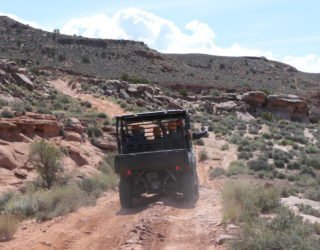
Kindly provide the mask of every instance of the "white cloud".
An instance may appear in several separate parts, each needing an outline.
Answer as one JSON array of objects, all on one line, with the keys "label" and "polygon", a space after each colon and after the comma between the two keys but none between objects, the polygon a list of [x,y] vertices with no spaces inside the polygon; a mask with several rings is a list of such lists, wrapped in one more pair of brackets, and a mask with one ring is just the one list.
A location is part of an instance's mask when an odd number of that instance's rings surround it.
[{"label": "white cloud", "polygon": [[30,25],[31,26],[35,28],[39,28],[40,30],[40,28],[45,29],[39,25],[35,22],[31,21],[29,21],[22,19],[15,15],[7,13],[4,13],[0,11],[0,16],[6,16],[10,17],[10,18],[15,20],[21,23]]},{"label": "white cloud", "polygon": [[[160,17],[152,13],[135,8],[130,8],[117,11],[114,15],[99,14],[87,17],[70,20],[60,28],[61,33],[72,35],[76,34],[87,37],[111,39],[127,39],[143,41],[150,47],[165,53],[202,53],[215,55],[234,56],[263,56],[269,59],[280,61],[292,65],[300,70],[307,72],[320,72],[320,56],[316,55],[294,56],[289,56],[281,57],[274,54],[270,51],[264,51],[257,49],[245,48],[235,42],[231,47],[224,48],[220,47],[215,44],[215,33],[207,24],[197,20],[189,21],[182,30],[176,24],[169,20]],[[2,13],[0,11],[0,15],[6,15],[20,22],[28,24],[34,27],[41,28],[38,24],[29,21],[23,20],[14,15]]]}]

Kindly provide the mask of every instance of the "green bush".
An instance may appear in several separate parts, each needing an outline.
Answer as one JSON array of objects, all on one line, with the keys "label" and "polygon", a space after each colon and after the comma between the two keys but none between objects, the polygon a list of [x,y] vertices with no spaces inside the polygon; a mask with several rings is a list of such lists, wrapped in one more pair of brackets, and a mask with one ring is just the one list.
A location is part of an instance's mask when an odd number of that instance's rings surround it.
[{"label": "green bush", "polygon": [[222,194],[224,209],[224,221],[228,223],[229,222],[252,221],[259,213],[267,213],[272,211],[279,206],[279,195],[278,191],[274,188],[264,188],[261,186],[254,186],[247,182],[241,181],[232,181],[225,183],[222,190]]},{"label": "green bush", "polygon": [[263,170],[265,171],[272,170],[271,166],[270,166],[266,160],[260,159],[256,159],[258,160],[251,160],[247,162],[247,164],[248,168],[255,171],[259,171]]},{"label": "green bush", "polygon": [[102,112],[100,113],[98,113],[97,116],[98,118],[107,119],[108,119],[108,115],[106,113]]},{"label": "green bush", "polygon": [[1,117],[6,118],[11,118],[15,117],[14,113],[7,109],[4,109],[1,113]]},{"label": "green bush", "polygon": [[133,75],[131,76],[126,73],[123,73],[121,77],[121,80],[130,82],[136,84],[140,83],[143,84],[149,84],[150,82],[146,79],[141,78],[138,76]]},{"label": "green bush", "polygon": [[89,126],[87,129],[87,133],[90,138],[93,137],[99,137],[103,136],[103,132],[100,127],[99,127],[95,125],[93,126]]},{"label": "green bush", "polygon": [[50,189],[53,185],[59,178],[63,172],[62,161],[63,156],[61,150],[53,144],[45,140],[42,140],[32,143],[29,158],[31,162],[35,167],[41,179],[43,186]]},{"label": "green bush", "polygon": [[305,146],[305,152],[308,154],[315,154],[319,153],[319,148],[313,144],[309,144]]},{"label": "green bush", "polygon": [[248,172],[243,162],[244,161],[235,161],[231,162],[227,171],[227,175],[230,176],[240,174],[246,174]]}]

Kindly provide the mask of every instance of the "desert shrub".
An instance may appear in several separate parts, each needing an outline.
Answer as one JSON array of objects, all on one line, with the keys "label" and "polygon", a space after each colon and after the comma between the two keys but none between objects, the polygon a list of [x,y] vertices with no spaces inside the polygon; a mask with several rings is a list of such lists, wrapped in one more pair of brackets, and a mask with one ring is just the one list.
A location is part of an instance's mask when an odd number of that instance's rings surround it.
[{"label": "desert shrub", "polygon": [[272,169],[271,167],[266,160],[261,159],[257,159],[255,160],[251,160],[247,162],[247,165],[249,169],[256,171],[260,171],[262,170],[267,171]]},{"label": "desert shrub", "polygon": [[35,167],[43,184],[47,188],[51,188],[55,182],[59,179],[63,171],[62,162],[62,153],[60,149],[53,144],[45,140],[42,140],[32,143],[29,158],[31,162]]},{"label": "desert shrub", "polygon": [[225,151],[229,149],[229,145],[227,143],[223,145],[222,144],[221,149],[223,151]]},{"label": "desert shrub", "polygon": [[196,141],[195,139],[195,144],[198,145],[202,146],[206,144],[205,143],[203,139],[197,139]]},{"label": "desert shrub", "polygon": [[276,177],[274,178],[282,179],[286,179],[287,175],[286,177],[286,174],[278,171],[276,171],[274,176]]},{"label": "desert shrub", "polygon": [[253,154],[250,152],[239,152],[238,155],[237,154],[239,160],[248,160],[253,157]]},{"label": "desert shrub", "polygon": [[260,186],[254,186],[247,182],[239,181],[231,181],[224,184],[222,191],[222,195],[224,207],[224,221],[229,222],[250,221],[254,218],[260,213],[265,213],[270,212],[279,206],[279,195],[278,191],[274,188],[264,188]]},{"label": "desert shrub", "polygon": [[305,192],[304,196],[309,199],[316,201],[320,201],[320,187],[314,187],[309,189]]},{"label": "desert shrub", "polygon": [[13,118],[15,116],[13,112],[7,109],[4,109],[1,113],[1,117],[6,118]]},{"label": "desert shrub", "polygon": [[223,175],[225,175],[226,172],[225,169],[224,169],[220,167],[215,167],[217,168],[211,168],[209,171],[209,177],[211,180]]},{"label": "desert shrub", "polygon": [[283,139],[280,141],[280,145],[289,146],[287,145],[292,145],[293,143],[293,141],[289,139]]},{"label": "desert shrub", "polygon": [[300,148],[298,144],[297,143],[293,143],[292,146],[293,149],[295,150],[299,150]]},{"label": "desert shrub", "polygon": [[0,241],[7,241],[13,238],[13,236],[17,230],[20,219],[16,216],[11,214],[0,214]]},{"label": "desert shrub", "polygon": [[214,89],[210,91],[210,94],[214,96],[219,96],[220,95],[220,91],[216,89]]},{"label": "desert shrub", "polygon": [[274,159],[274,165],[278,168],[284,168],[285,166],[285,161],[280,159],[276,159],[275,161]]},{"label": "desert shrub", "polygon": [[260,133],[259,132],[260,129],[254,126],[249,126],[248,132],[251,134],[252,134],[256,135]]},{"label": "desert shrub", "polygon": [[81,59],[81,63],[85,64],[89,64],[90,62],[90,60],[88,56],[82,56]]},{"label": "desert shrub", "polygon": [[115,165],[115,158],[116,154],[114,153],[109,153],[105,155],[103,159],[100,163],[98,167],[99,170],[106,174],[109,174],[110,172],[110,168],[113,172],[114,171]]},{"label": "desert shrub", "polygon": [[262,136],[263,138],[268,139],[272,139],[272,135],[269,133],[263,133]]},{"label": "desert shrub", "polygon": [[300,169],[300,164],[297,162],[291,162],[287,164],[287,168],[291,170],[298,169]]},{"label": "desert shrub", "polygon": [[280,149],[275,148],[272,153],[272,158],[275,160],[281,160],[285,162],[286,163],[290,162],[289,161],[289,157],[288,153]]},{"label": "desert shrub", "polygon": [[305,165],[307,165],[314,168],[315,169],[320,169],[320,154],[318,154],[314,155],[303,156],[301,157],[303,158],[299,159],[299,163]]},{"label": "desert shrub", "polygon": [[183,97],[187,97],[188,95],[188,93],[186,89],[182,89],[180,92],[180,95]]},{"label": "desert shrub", "polygon": [[305,147],[305,152],[308,154],[315,154],[319,153],[319,148],[313,144],[307,144]]},{"label": "desert shrub", "polygon": [[103,132],[100,127],[99,127],[95,125],[92,125],[88,127],[86,131],[87,131],[87,133],[90,138],[93,137],[101,137],[103,134]]},{"label": "desert shrub", "polygon": [[227,175],[230,176],[232,175],[243,174],[247,173],[247,170],[245,166],[243,161],[238,161],[240,160],[231,162],[227,171]]},{"label": "desert shrub", "polygon": [[242,250],[253,249],[277,249],[281,250],[290,249],[317,249],[320,240],[315,236],[315,231],[314,227],[307,223],[304,223],[301,217],[295,215],[288,209],[283,207],[277,211],[275,218],[270,221],[262,219],[257,219],[252,223],[246,223],[241,233],[239,240],[233,242],[231,246],[232,249],[238,249]]},{"label": "desert shrub", "polygon": [[273,116],[272,113],[268,112],[262,112],[261,114],[261,118],[262,118],[268,121],[272,121],[273,120]]},{"label": "desert shrub", "polygon": [[316,174],[313,168],[307,165],[301,165],[301,170],[300,174],[305,174],[309,175],[313,177],[316,177]]},{"label": "desert shrub", "polygon": [[108,117],[108,115],[106,113],[102,112],[98,113],[97,116],[98,118],[107,119]]},{"label": "desert shrub", "polygon": [[320,211],[307,204],[308,205],[302,204],[298,204],[297,207],[298,207],[300,212],[305,214],[310,215],[317,217],[319,217],[320,219]]},{"label": "desert shrub", "polygon": [[200,150],[200,151],[198,155],[200,163],[201,162],[202,162],[208,159],[208,154],[206,150],[204,149]]},{"label": "desert shrub", "polygon": [[150,82],[148,80],[135,75],[128,75],[127,73],[123,73],[121,77],[121,80],[130,82],[136,84],[140,83],[145,84],[149,84]]},{"label": "desert shrub", "polygon": [[52,111],[45,105],[41,105],[40,103],[37,107],[36,111],[38,112],[36,113],[45,114],[52,114]]}]

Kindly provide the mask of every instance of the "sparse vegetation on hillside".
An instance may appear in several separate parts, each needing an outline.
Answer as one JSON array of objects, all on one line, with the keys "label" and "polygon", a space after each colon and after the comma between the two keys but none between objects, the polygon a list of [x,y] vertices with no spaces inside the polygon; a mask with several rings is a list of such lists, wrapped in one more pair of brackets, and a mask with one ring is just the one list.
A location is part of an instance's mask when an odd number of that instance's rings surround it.
[{"label": "sparse vegetation on hillside", "polygon": [[53,144],[44,140],[34,142],[31,146],[31,149],[29,158],[31,163],[35,166],[40,178],[40,184],[46,188],[51,188],[54,184],[54,183],[58,181],[63,171],[62,162],[62,153],[60,149]]}]

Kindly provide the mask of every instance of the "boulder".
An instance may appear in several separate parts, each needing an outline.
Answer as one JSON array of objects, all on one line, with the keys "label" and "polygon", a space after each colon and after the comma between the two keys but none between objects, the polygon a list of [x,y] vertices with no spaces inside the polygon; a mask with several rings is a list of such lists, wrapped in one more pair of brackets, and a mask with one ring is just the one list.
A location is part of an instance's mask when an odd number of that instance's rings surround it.
[{"label": "boulder", "polygon": [[129,100],[130,98],[129,94],[127,93],[125,89],[120,89],[119,93],[120,91],[120,97],[122,97],[124,99]]},{"label": "boulder", "polygon": [[224,241],[231,240],[235,239],[235,236],[231,235],[228,235],[225,234],[221,235],[218,237],[217,238],[215,242],[217,245],[221,245],[222,244],[226,242]]},{"label": "boulder", "polygon": [[19,84],[25,86],[28,90],[32,90],[34,88],[34,84],[26,75],[19,73],[14,73],[13,76],[17,82]]},{"label": "boulder", "polygon": [[87,165],[89,164],[88,160],[82,153],[80,149],[76,146],[72,145],[68,145],[67,148],[69,157],[79,166]]},{"label": "boulder", "polygon": [[135,87],[130,86],[127,90],[128,93],[131,94],[137,94],[138,93],[138,89]]},{"label": "boulder", "polygon": [[256,108],[260,108],[265,104],[267,100],[267,96],[264,92],[260,91],[250,91],[252,92],[245,93],[242,98],[243,101],[251,106]]},{"label": "boulder", "polygon": [[117,149],[117,146],[115,142],[113,137],[105,135],[103,137],[95,138],[91,141],[93,145],[101,149],[108,150],[112,150],[112,151]]},{"label": "boulder", "polygon": [[226,101],[228,102],[219,103],[214,105],[215,112],[218,114],[224,112],[224,111],[229,112],[235,111],[235,108],[239,105],[233,101]]},{"label": "boulder", "polygon": [[15,176],[20,179],[26,179],[28,175],[27,174],[24,170],[20,169],[16,169],[13,171]]},{"label": "boulder", "polygon": [[247,113],[244,113],[236,111],[236,114],[237,118],[238,118],[246,122],[249,122],[255,119],[252,115],[246,112]]},{"label": "boulder", "polygon": [[65,137],[67,141],[71,141],[80,142],[82,141],[81,135],[78,133],[71,131],[67,131],[69,132],[65,132]]},{"label": "boulder", "polygon": [[14,155],[10,148],[11,147],[3,146],[1,144],[0,149],[0,168],[4,168],[7,169],[12,170],[18,167],[18,162],[15,160]]},{"label": "boulder", "polygon": [[66,124],[64,128],[65,130],[66,131],[72,131],[77,133],[80,134],[84,133],[85,129],[81,122],[80,123],[79,119],[72,117],[73,118],[69,118],[68,121],[67,126]]}]

